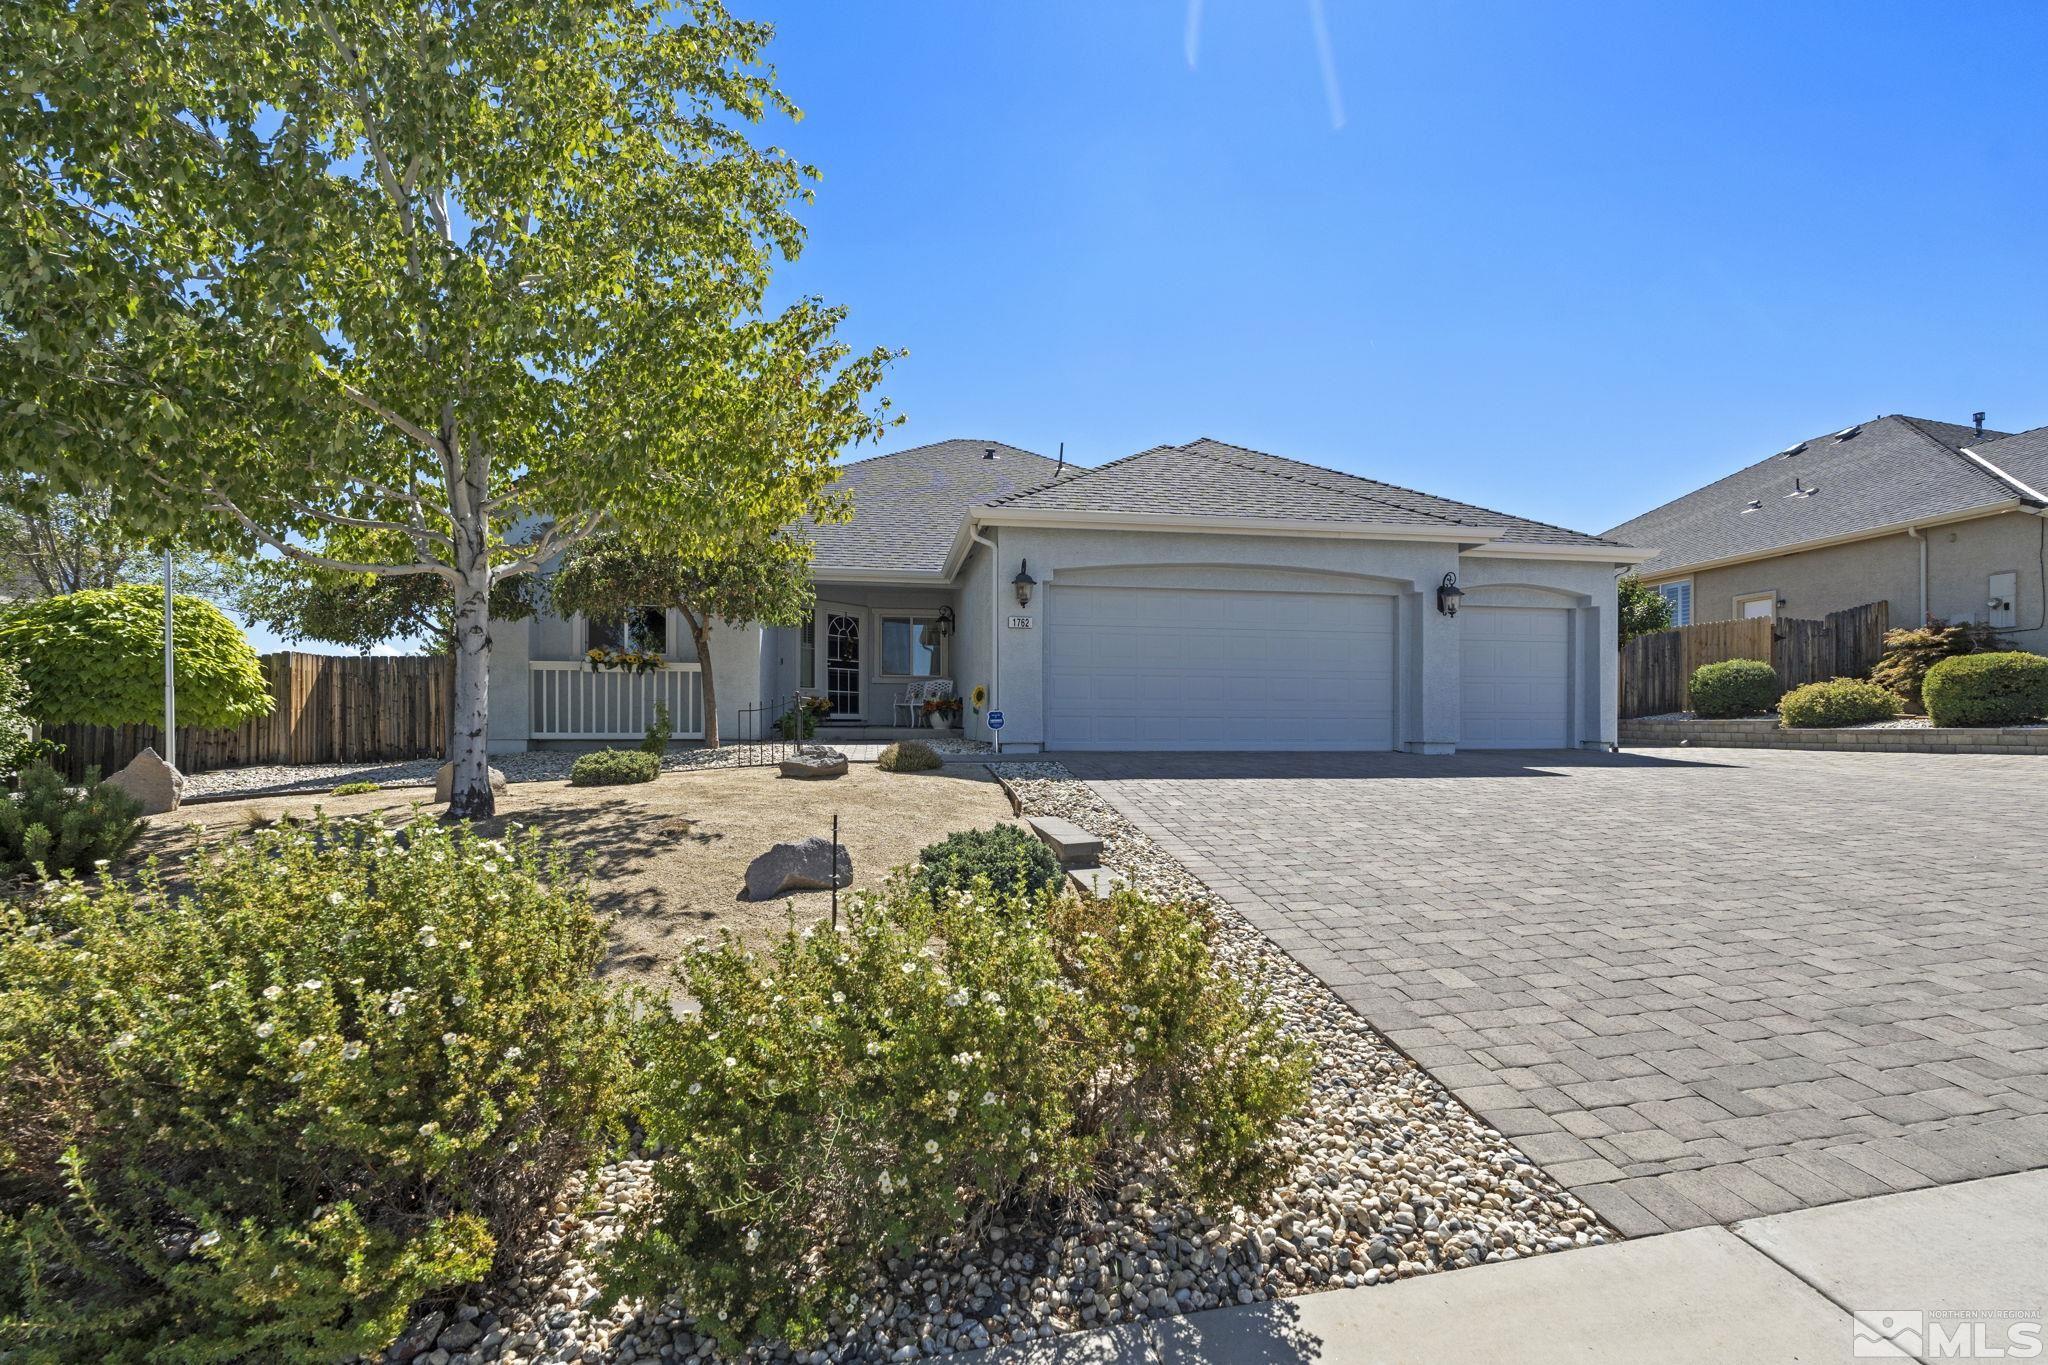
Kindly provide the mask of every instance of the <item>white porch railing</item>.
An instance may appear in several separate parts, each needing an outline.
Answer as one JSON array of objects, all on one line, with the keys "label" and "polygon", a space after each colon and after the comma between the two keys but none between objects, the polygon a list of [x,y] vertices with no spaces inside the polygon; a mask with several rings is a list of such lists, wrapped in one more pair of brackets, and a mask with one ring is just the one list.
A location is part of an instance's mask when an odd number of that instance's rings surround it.
[{"label": "white porch railing", "polygon": [[698,662],[674,663],[643,673],[614,670],[594,671],[583,661],[534,661],[530,662],[531,739],[613,740],[641,738],[653,718],[656,701],[666,701],[677,738],[703,738],[704,724],[701,666]]}]

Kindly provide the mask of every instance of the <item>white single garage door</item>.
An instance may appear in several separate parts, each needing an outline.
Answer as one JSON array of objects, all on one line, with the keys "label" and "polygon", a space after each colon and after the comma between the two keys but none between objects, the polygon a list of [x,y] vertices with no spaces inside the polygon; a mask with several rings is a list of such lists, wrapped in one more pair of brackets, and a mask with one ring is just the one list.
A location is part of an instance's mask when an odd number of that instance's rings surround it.
[{"label": "white single garage door", "polygon": [[1458,614],[1456,627],[1461,639],[1461,748],[1560,748],[1569,745],[1569,634],[1567,609],[1469,606]]},{"label": "white single garage door", "polygon": [[1050,590],[1045,622],[1045,693],[1047,745],[1056,749],[1390,749],[1393,738],[1394,607],[1391,597],[1359,594],[1056,585]]}]

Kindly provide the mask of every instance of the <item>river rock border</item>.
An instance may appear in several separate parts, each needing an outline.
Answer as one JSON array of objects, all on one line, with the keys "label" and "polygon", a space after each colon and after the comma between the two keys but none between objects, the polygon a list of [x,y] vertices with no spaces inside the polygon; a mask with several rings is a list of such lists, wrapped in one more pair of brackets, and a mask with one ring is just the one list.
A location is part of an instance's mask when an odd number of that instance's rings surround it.
[{"label": "river rock border", "polygon": [[[1257,1206],[1207,1216],[1157,1195],[1143,1172],[1130,1172],[1056,1225],[991,1226],[977,1242],[886,1264],[866,1292],[862,1314],[812,1350],[769,1352],[766,1358],[810,1362],[906,1361],[1142,1319],[1395,1280],[1606,1241],[1617,1235],[1495,1130],[1491,1129],[1060,764],[1034,762],[991,764],[1022,814],[1059,815],[1105,838],[1103,862],[1149,894],[1197,902],[1215,918],[1218,957],[1282,1010],[1288,1028],[1318,1049],[1309,1110],[1278,1136],[1294,1163],[1290,1178]],[[523,1275],[407,1337],[413,1358],[432,1365],[582,1361],[615,1365],[722,1359],[671,1306],[624,1305],[604,1313],[593,1265],[648,1182],[649,1163],[635,1159],[605,1167],[589,1201],[571,1189],[545,1233],[546,1253]]]}]

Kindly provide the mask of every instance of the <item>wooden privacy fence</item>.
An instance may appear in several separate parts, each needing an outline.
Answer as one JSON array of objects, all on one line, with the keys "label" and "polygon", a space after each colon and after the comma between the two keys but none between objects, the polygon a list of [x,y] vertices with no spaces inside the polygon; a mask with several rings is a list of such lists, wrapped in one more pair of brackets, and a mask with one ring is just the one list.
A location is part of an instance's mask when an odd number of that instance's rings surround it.
[{"label": "wooden privacy fence", "polygon": [[1625,719],[1687,710],[1687,688],[1692,673],[1703,665],[1741,657],[1771,662],[1784,689],[1837,677],[1865,677],[1881,656],[1888,623],[1888,602],[1876,602],[1828,614],[1824,619],[1768,618],[1707,622],[1637,637],[1621,650],[1619,714]]},{"label": "wooden privacy fence", "polygon": [[[231,730],[177,728],[177,766],[188,774],[250,765],[371,762],[440,757],[445,748],[452,683],[452,660],[446,657],[352,657],[283,652],[260,656],[273,700],[272,713]],[[46,728],[44,736],[66,747],[54,761],[60,772],[77,781],[89,766],[111,774],[148,746],[163,752],[160,727],[67,725]]]}]

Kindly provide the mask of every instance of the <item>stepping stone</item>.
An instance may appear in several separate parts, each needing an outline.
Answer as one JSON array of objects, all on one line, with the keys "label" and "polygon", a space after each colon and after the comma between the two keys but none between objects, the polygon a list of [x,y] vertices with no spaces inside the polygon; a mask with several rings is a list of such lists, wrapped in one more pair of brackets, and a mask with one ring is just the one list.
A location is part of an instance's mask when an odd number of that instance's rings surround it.
[{"label": "stepping stone", "polygon": [[1124,874],[1103,867],[1071,868],[1068,874],[1070,883],[1077,892],[1095,899],[1106,899],[1119,891],[1129,889],[1131,884]]},{"label": "stepping stone", "polygon": [[1103,840],[1067,820],[1050,816],[1028,817],[1026,822],[1034,834],[1050,846],[1062,863],[1071,866],[1095,866],[1103,849]]}]

